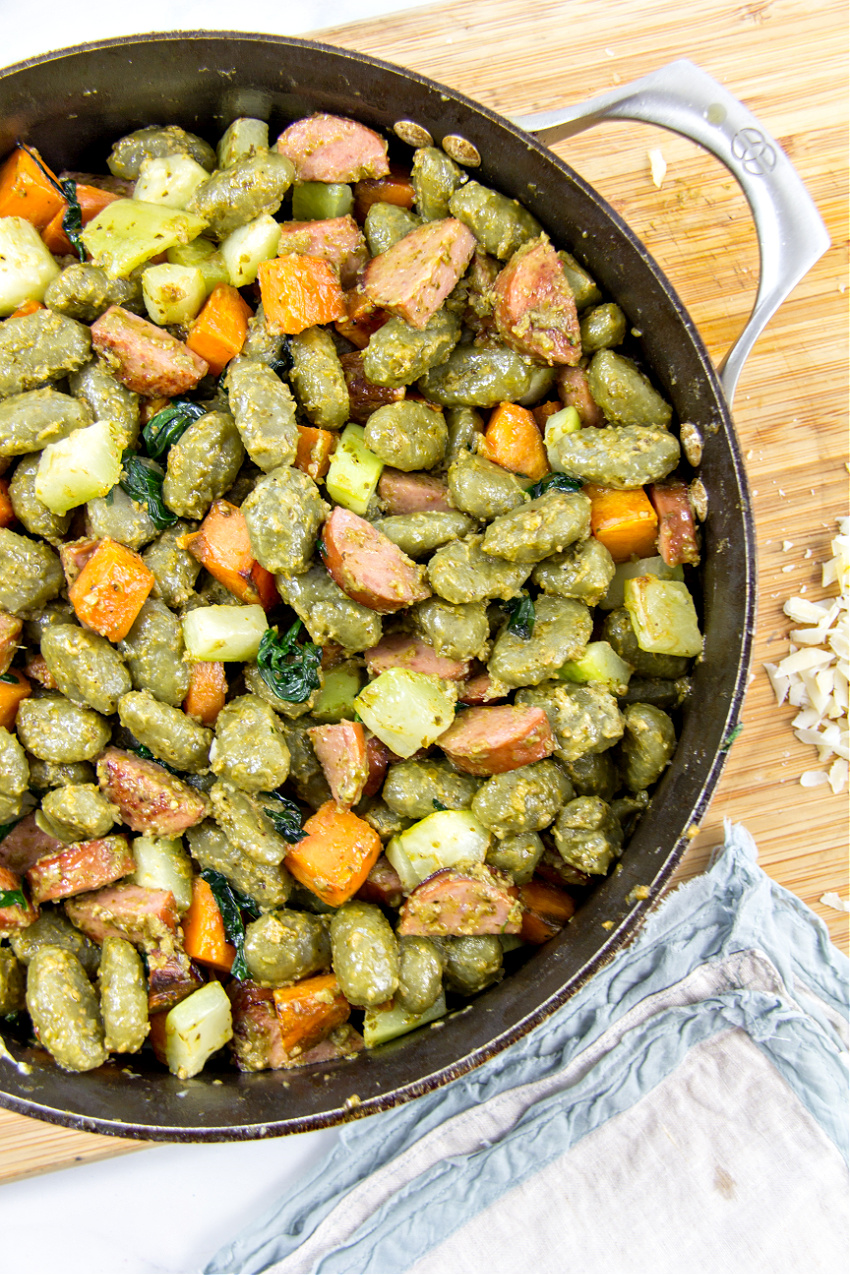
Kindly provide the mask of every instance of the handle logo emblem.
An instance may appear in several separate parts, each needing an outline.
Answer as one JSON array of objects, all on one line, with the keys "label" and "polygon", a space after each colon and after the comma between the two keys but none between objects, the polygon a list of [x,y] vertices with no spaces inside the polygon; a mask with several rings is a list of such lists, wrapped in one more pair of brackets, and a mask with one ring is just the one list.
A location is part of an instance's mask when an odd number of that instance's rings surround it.
[{"label": "handle logo emblem", "polygon": [[777,157],[776,151],[759,129],[752,127],[744,127],[732,139],[731,148],[733,156],[742,163],[743,168],[750,174],[760,176],[765,175],[775,168]]}]

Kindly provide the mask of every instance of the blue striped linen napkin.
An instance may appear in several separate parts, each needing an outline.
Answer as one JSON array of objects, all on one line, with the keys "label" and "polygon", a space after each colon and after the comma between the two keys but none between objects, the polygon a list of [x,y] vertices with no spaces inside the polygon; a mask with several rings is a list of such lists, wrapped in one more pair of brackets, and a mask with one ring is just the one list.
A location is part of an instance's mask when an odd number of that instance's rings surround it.
[{"label": "blue striped linen napkin", "polygon": [[816,915],[759,869],[755,844],[743,826],[727,824],[725,846],[711,869],[669,895],[633,942],[545,1024],[470,1075],[406,1105],[345,1127],[334,1150],[300,1185],[210,1260],[206,1272],[508,1272],[715,1273],[846,1272],[848,1244],[848,965]]}]

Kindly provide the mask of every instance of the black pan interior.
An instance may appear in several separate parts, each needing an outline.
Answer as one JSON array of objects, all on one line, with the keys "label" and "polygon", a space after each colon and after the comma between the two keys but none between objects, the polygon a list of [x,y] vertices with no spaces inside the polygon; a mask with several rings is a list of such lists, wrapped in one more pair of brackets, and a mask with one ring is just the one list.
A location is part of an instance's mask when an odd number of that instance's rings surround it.
[{"label": "black pan interior", "polygon": [[[684,421],[696,423],[707,441],[700,474],[710,497],[701,582],[705,652],[695,671],[693,700],[683,713],[679,748],[617,870],[599,884],[564,931],[464,1012],[333,1069],[241,1074],[224,1070],[181,1082],[138,1055],[127,1069],[113,1063],[83,1077],[61,1072],[45,1054],[7,1032],[7,1043],[19,1066],[0,1059],[0,1103],[25,1114],[96,1132],[177,1141],[257,1138],[330,1125],[405,1101],[467,1071],[518,1038],[565,1001],[634,934],[676,865],[720,775],[728,732],[737,720],[747,676],[755,602],[754,537],[743,468],[723,394],[700,338],[669,283],[624,223],[578,175],[531,138],[480,106],[429,80],[365,56],[296,39],[234,33],[178,33],[115,40],[34,60],[0,73],[0,156],[20,139],[37,146],[54,169],[102,171],[112,140],[148,123],[177,123],[214,141],[233,118],[245,114],[269,119],[272,137],[291,119],[319,110],[351,115],[388,134],[400,118],[423,124],[437,142],[458,133],[477,146],[483,161],[475,176],[529,206],[558,246],[571,250],[624,309],[640,337],[639,352]],[[635,903],[630,895],[635,886],[649,887],[648,897]]]}]

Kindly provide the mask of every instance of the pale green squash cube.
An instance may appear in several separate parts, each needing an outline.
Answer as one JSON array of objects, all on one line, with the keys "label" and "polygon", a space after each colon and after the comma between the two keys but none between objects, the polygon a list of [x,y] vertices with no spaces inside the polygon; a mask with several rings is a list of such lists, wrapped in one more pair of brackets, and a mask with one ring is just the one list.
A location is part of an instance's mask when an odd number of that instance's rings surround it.
[{"label": "pale green squash cube", "polygon": [[60,272],[58,265],[33,225],[25,219],[11,216],[0,218],[0,317],[11,315],[25,300],[42,301],[48,285]]},{"label": "pale green squash cube", "polygon": [[142,277],[142,288],[146,309],[151,320],[160,326],[175,324],[188,324],[196,317],[207,296],[207,290],[204,275],[201,269],[195,266],[171,264],[161,264],[147,268]]},{"label": "pale green squash cube", "polygon": [[334,502],[361,516],[366,514],[369,504],[375,494],[384,464],[364,443],[364,427],[349,423],[342,432],[337,448],[332,457],[325,484],[328,495]]},{"label": "pale green squash cube", "polygon": [[366,1009],[364,1017],[364,1040],[367,1049],[371,1049],[390,1040],[410,1032],[419,1027],[443,1017],[447,1011],[445,994],[441,992],[435,1003],[420,1015],[413,1014],[400,1005],[392,1005],[388,1008],[384,1007],[370,1008]]},{"label": "pale green squash cube", "polygon": [[215,979],[194,992],[170,1010],[165,1021],[165,1051],[167,1064],[171,1073],[182,1079],[190,1078],[201,1071],[210,1057],[225,1045],[233,1036],[231,1005],[223,986]]},{"label": "pale green squash cube", "polygon": [[182,210],[134,199],[119,199],[109,204],[88,225],[80,237],[94,264],[103,267],[111,278],[125,277],[144,262],[178,244],[188,244],[200,234],[207,224],[202,218]]},{"label": "pale green squash cube", "polygon": [[175,154],[169,156],[143,159],[133,193],[133,199],[177,209],[184,209],[199,185],[209,179],[209,173],[188,154]]},{"label": "pale green squash cube", "polygon": [[648,575],[626,580],[624,588],[624,604],[630,616],[638,644],[642,650],[677,656],[692,657],[701,654],[703,643],[693,600],[685,584],[678,581],[662,580],[655,576]]}]

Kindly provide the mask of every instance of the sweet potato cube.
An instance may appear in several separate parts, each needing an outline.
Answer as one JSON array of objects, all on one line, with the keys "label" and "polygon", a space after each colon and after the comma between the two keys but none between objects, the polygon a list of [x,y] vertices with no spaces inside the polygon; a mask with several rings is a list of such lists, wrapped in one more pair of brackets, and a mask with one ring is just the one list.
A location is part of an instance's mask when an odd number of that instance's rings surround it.
[{"label": "sweet potato cube", "polygon": [[273,576],[255,560],[251,549],[247,526],[240,508],[220,498],[212,504],[198,531],[181,538],[181,543],[206,569],[209,573],[245,604],[261,605],[267,610],[278,604],[279,600]]},{"label": "sweet potato cube", "polygon": [[116,541],[105,537],[98,545],[69,589],[69,598],[81,623],[113,642],[121,641],[130,630],[155,582],[155,577],[137,552]]},{"label": "sweet potato cube", "polygon": [[336,1027],[348,1019],[351,1007],[341,992],[335,974],[320,974],[287,987],[275,988],[273,993],[276,1010],[281,1029],[284,1053],[289,1058],[299,1055],[320,1042]]},{"label": "sweet potato cube", "polygon": [[0,726],[10,731],[14,729],[18,708],[22,700],[31,694],[31,687],[29,681],[16,669],[9,669],[3,675],[3,680],[0,680]]},{"label": "sweet potato cube", "polygon": [[324,804],[304,824],[305,838],[291,846],[284,863],[295,878],[330,906],[339,906],[354,895],[359,890],[383,849],[380,837],[368,824],[350,811],[340,810],[332,800]]},{"label": "sweet potato cube", "polygon": [[325,324],[348,317],[340,283],[331,265],[324,259],[303,254],[289,254],[272,260],[261,262],[259,268],[259,285],[268,330],[273,333],[295,335],[317,324]]},{"label": "sweet potato cube", "polygon": [[550,471],[550,465],[541,433],[534,415],[531,411],[517,404],[502,402],[492,412],[479,448],[480,453],[487,459],[512,472],[523,475],[536,482]]},{"label": "sweet potato cube", "polygon": [[9,480],[5,478],[0,478],[0,527],[10,527],[16,520],[16,516],[9,492]]},{"label": "sweet potato cube", "polygon": [[643,488],[620,490],[588,484],[584,490],[591,500],[591,529],[593,536],[609,550],[615,562],[627,562],[632,556],[647,557],[655,554],[658,528],[658,516]]},{"label": "sweet potato cube", "polygon": [[296,456],[294,466],[307,474],[316,482],[320,482],[328,472],[332,455],[336,448],[338,440],[338,435],[329,431],[309,426],[298,425],[298,439]]}]

